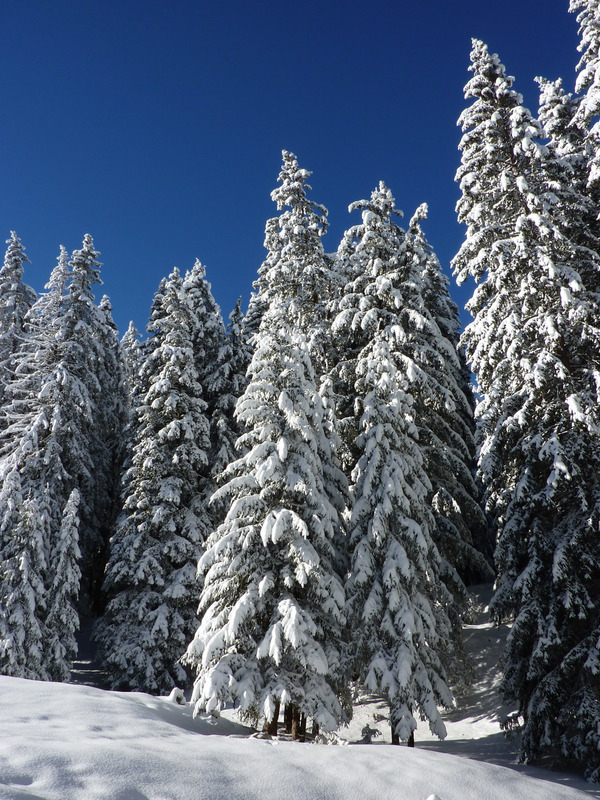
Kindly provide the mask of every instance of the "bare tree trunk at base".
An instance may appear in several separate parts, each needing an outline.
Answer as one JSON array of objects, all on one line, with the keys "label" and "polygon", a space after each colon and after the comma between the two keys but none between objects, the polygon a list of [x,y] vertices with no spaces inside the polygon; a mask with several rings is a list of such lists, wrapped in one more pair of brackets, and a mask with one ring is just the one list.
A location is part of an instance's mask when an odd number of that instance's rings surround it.
[{"label": "bare tree trunk at base", "polygon": [[298,707],[294,705],[292,708],[292,723],[291,730],[292,740],[295,741],[299,740],[300,736],[301,718],[300,711]]},{"label": "bare tree trunk at base", "polygon": [[276,736],[278,731],[278,722],[280,710],[280,701],[275,701],[275,707],[272,719],[270,720],[265,719],[263,727],[263,732],[267,733],[273,736]]},{"label": "bare tree trunk at base", "polygon": [[285,730],[286,734],[292,734],[293,709],[293,705],[288,703],[285,707],[284,712],[284,722]]},{"label": "bare tree trunk at base", "polygon": [[306,740],[307,718],[305,714],[301,714],[300,725],[299,738],[301,742],[305,742]]}]

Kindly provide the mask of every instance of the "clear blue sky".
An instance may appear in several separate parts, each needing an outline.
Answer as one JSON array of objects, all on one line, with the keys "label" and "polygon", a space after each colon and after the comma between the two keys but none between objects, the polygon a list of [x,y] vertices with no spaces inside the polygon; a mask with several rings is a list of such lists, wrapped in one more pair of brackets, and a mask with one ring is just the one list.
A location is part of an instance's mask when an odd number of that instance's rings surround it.
[{"label": "clear blue sky", "polygon": [[[268,194],[276,184],[282,148],[293,151],[312,174],[312,198],[328,207],[331,226],[324,243],[333,252],[345,228],[355,222],[347,212],[348,203],[368,196],[380,179],[389,185],[408,219],[418,204],[428,202],[431,214],[424,230],[446,268],[464,236],[453,212],[458,193],[453,177],[459,163],[457,118],[463,106],[471,37],[482,38],[502,59],[532,111],[538,107],[534,76],[562,77],[571,91],[578,59],[576,19],[568,11],[568,0],[423,0],[350,3],[343,0],[266,1],[182,0],[4,0],[0,6],[0,72],[3,76],[3,121],[1,127],[0,233],[18,232],[29,254],[25,280],[41,291],[63,243],[71,252],[88,232],[101,252],[103,289],[110,297],[121,334],[131,318],[143,331],[157,282],[176,265],[184,272],[198,257],[204,264],[225,318],[240,294],[246,303],[262,258],[265,220],[276,213]],[[461,307],[469,292],[452,290]]]}]

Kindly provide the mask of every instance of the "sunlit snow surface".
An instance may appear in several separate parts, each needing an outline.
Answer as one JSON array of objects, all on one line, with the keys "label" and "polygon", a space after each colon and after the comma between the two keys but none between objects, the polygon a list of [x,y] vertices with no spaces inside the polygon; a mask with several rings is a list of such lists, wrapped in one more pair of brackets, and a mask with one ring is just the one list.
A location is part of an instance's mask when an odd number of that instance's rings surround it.
[{"label": "sunlit snow surface", "polygon": [[[542,770],[497,766],[514,760],[514,744],[506,743],[495,720],[497,701],[492,687],[497,677],[498,639],[502,634],[477,619],[466,635],[480,660],[474,692],[460,701],[460,707],[445,716],[449,735],[444,743],[435,742],[419,725],[415,750],[381,743],[382,737],[373,737],[373,744],[351,744],[338,746],[257,739],[230,714],[213,725],[206,719],[192,719],[191,709],[172,700],[135,693],[106,692],[92,687],[34,682],[0,676],[0,797],[15,800],[260,800],[425,800],[435,794],[439,800],[569,800],[600,796],[600,790],[579,779]],[[381,711],[375,703],[358,706],[354,722],[340,733],[350,741],[360,739],[365,725],[380,729],[389,743],[388,724],[373,717]]]}]

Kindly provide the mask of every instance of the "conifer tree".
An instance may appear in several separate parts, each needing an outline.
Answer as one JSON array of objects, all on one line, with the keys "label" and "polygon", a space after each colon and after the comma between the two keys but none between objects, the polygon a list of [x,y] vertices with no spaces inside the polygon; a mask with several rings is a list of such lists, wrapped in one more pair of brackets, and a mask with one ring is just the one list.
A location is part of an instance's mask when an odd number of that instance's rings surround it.
[{"label": "conifer tree", "polygon": [[[69,278],[68,255],[62,247],[58,264],[51,274],[46,293],[42,294],[27,314],[26,327],[28,334],[20,351],[19,367],[7,389],[9,403],[5,406],[7,425],[1,435],[2,458],[0,472],[0,513],[4,518],[11,505],[11,487],[17,476],[21,500],[3,544],[2,561],[12,563],[12,576],[21,582],[22,588],[9,593],[22,611],[12,616],[13,642],[28,642],[33,635],[35,642],[27,646],[31,657],[24,651],[13,651],[3,668],[26,677],[45,679],[68,674],[72,649],[69,645],[62,649],[56,645],[64,630],[67,640],[72,622],[72,609],[63,604],[55,605],[53,615],[49,618],[46,597],[64,577],[56,572],[63,515],[70,493],[76,486],[81,474],[93,469],[85,445],[77,438],[90,426],[90,402],[86,387],[77,372],[72,340],[65,335],[69,322],[65,320],[66,286]],[[25,607],[18,598],[22,595],[28,599]],[[72,583],[69,597],[77,594]],[[18,573],[15,564],[26,565]]]},{"label": "conifer tree", "polygon": [[241,446],[249,451],[225,470],[226,483],[216,494],[229,497],[230,505],[226,519],[209,539],[198,569],[205,578],[199,608],[204,618],[187,653],[187,661],[198,670],[193,697],[197,711],[214,712],[230,701],[246,712],[254,711],[272,722],[280,704],[293,706],[327,730],[335,729],[344,717],[338,698],[340,661],[339,648],[343,618],[343,587],[334,569],[336,530],[341,524],[338,513],[326,497],[318,451],[328,446],[321,424],[322,409],[305,343],[283,325],[263,332],[250,368],[250,382],[237,407],[237,417],[249,430],[241,438]]},{"label": "conifer tree", "polygon": [[203,522],[193,511],[192,503],[198,492],[198,484],[207,467],[209,447],[209,427],[198,373],[195,346],[198,331],[202,329],[178,270],[174,270],[167,281],[162,282],[154,302],[152,316],[148,329],[153,336],[140,376],[143,389],[138,408],[132,462],[124,478],[124,507],[112,540],[105,582],[108,604],[95,634],[102,660],[111,677],[112,687],[163,693],[186,682],[186,673],[178,662],[196,628],[196,565],[202,544]]},{"label": "conifer tree", "polygon": [[598,119],[600,112],[600,76],[597,71],[600,64],[600,19],[596,0],[570,0],[569,11],[576,14],[579,25],[580,42],[578,48],[582,55],[577,67],[578,74],[575,87],[576,92],[579,96],[577,100],[577,107],[571,123],[571,127],[581,127],[586,131],[589,144],[589,183],[597,188],[600,177],[600,126]]},{"label": "conifer tree", "polygon": [[250,348],[244,336],[244,318],[241,308],[241,297],[230,315],[225,337],[220,353],[221,370],[222,374],[219,393],[215,396],[212,424],[215,432],[211,472],[215,479],[236,456],[235,444],[242,431],[242,427],[235,418],[236,402],[243,393],[248,383],[246,374],[251,358]]},{"label": "conifer tree", "polygon": [[264,246],[269,253],[259,270],[259,277],[255,285],[257,292],[256,302],[263,312],[285,295],[288,315],[294,326],[305,333],[317,373],[325,372],[327,338],[324,333],[329,315],[329,302],[336,277],[323,249],[322,238],[328,227],[326,208],[308,198],[307,192],[312,189],[307,182],[311,172],[299,167],[295,154],[283,151],[283,164],[278,178],[279,184],[270,195],[281,213],[266,223]]},{"label": "conifer tree", "polygon": [[216,713],[228,702],[263,717],[275,730],[281,704],[291,708],[297,725],[301,717],[310,717],[325,730],[333,730],[346,716],[339,699],[342,688],[341,642],[343,623],[343,587],[336,569],[342,521],[333,499],[334,489],[323,479],[334,463],[308,341],[317,327],[312,316],[322,266],[317,257],[321,227],[315,205],[305,199],[306,171],[299,169],[295,157],[284,151],[284,165],[279,178],[281,185],[271,195],[282,211],[280,219],[268,221],[266,238],[269,254],[259,274],[257,307],[263,308],[246,390],[237,403],[236,419],[246,430],[238,440],[238,458],[227,467],[215,499],[227,498],[230,504],[225,520],[209,539],[198,568],[203,580],[199,611],[203,619],[185,659],[197,672],[193,698],[196,710]]},{"label": "conifer tree", "polygon": [[[427,217],[427,205],[421,205],[410,222],[407,234],[407,249],[416,266],[422,273],[424,307],[437,327],[435,338],[429,334],[435,351],[419,363],[429,379],[436,379],[433,389],[420,405],[417,420],[421,445],[425,459],[425,469],[432,485],[429,500],[435,519],[434,539],[443,559],[442,574],[457,601],[457,610],[463,608],[467,597],[465,583],[480,582],[494,578],[490,562],[493,547],[486,518],[481,506],[481,490],[474,478],[476,454],[470,375],[466,374],[464,357],[459,348],[459,312],[449,293],[447,279],[420,226],[420,221]],[[422,349],[415,352],[415,360],[428,351]]]},{"label": "conifer tree", "polygon": [[77,609],[81,576],[80,563],[80,552],[78,542],[79,514],[78,516],[79,494],[78,489],[73,489],[65,507],[59,532],[50,555],[51,577],[48,581],[48,605],[46,623],[48,640],[45,644],[45,649],[50,653],[49,662],[49,676],[51,680],[66,682],[70,681],[70,666],[77,653],[76,634],[80,627],[79,616]]},{"label": "conifer tree", "polygon": [[137,395],[137,390],[140,370],[143,362],[143,349],[139,340],[140,334],[131,320],[127,330],[120,341],[119,354],[122,374],[126,389],[126,398],[128,402],[128,409],[135,405],[133,398]]},{"label": "conifer tree", "polygon": [[458,205],[459,219],[468,225],[467,238],[454,263],[460,278],[471,274],[480,283],[469,305],[475,318],[463,336],[483,397],[477,409],[480,422],[480,468],[488,504],[498,527],[496,562],[499,575],[491,609],[494,618],[514,618],[507,642],[502,690],[506,697],[518,703],[517,721],[522,729],[521,758],[532,762],[549,753],[564,763],[579,762],[597,777],[600,766],[597,724],[600,702],[598,683],[599,598],[596,588],[600,565],[596,543],[600,519],[598,385],[600,259],[595,251],[581,241],[582,228],[569,213],[564,198],[572,194],[572,171],[552,146],[544,149],[535,141],[541,131],[522,104],[498,58],[475,40],[472,55],[472,78],[465,93],[475,101],[461,116],[463,162],[458,174],[464,194]]},{"label": "conifer tree", "polygon": [[95,303],[93,286],[100,283],[100,265],[91,235],[85,234],[81,249],[74,250],[71,257],[62,314],[60,318],[61,329],[59,334],[66,344],[64,352],[65,367],[76,378],[83,393],[80,399],[82,409],[75,427],[70,420],[68,426],[72,431],[65,455],[67,471],[75,478],[80,494],[79,514],[80,518],[80,542],[82,563],[83,593],[86,605],[93,603],[92,577],[97,560],[103,561],[105,538],[104,515],[109,502],[107,486],[115,470],[110,448],[117,425],[108,426],[106,418],[115,396],[108,392],[107,379],[115,365],[107,365],[106,336],[104,330],[106,319]]},{"label": "conifer tree", "polygon": [[206,539],[210,532],[217,526],[219,517],[216,506],[210,506],[209,501],[216,488],[215,474],[218,470],[217,462],[223,447],[228,450],[227,433],[220,404],[222,396],[228,392],[229,357],[225,330],[220,309],[213,297],[210,284],[207,280],[204,266],[197,260],[192,269],[187,271],[183,283],[183,290],[195,315],[196,322],[193,338],[198,379],[206,407],[204,412],[208,421],[210,446],[207,452],[207,462],[197,486],[197,492],[193,502],[193,508],[199,519],[203,520],[202,542]]},{"label": "conifer tree", "polygon": [[36,498],[25,499],[21,491],[21,484],[18,470],[12,469],[2,477],[2,487],[0,491],[0,648],[0,674],[33,679],[49,679],[45,649],[47,631],[44,621],[46,610],[45,579],[47,568],[47,537],[36,508]]},{"label": "conifer tree", "polygon": [[[8,247],[5,254],[4,263],[0,271],[0,406],[5,402],[5,388],[16,366],[16,356],[24,337],[25,316],[37,298],[35,292],[23,282],[23,263],[28,261],[23,247],[14,230],[7,242]],[[0,425],[4,424],[0,418]]]},{"label": "conifer tree", "polygon": [[354,500],[349,527],[350,574],[346,586],[355,670],[363,686],[389,702],[393,742],[412,740],[417,712],[438,736],[446,735],[437,705],[450,705],[453,701],[445,682],[445,640],[451,634],[446,609],[450,598],[440,578],[440,557],[432,538],[434,521],[426,500],[431,487],[420,446],[414,394],[423,401],[432,385],[423,366],[435,355],[431,341],[441,334],[424,305],[422,264],[416,262],[410,240],[393,220],[398,215],[391,192],[382,182],[367,201],[356,202],[349,208],[362,210],[362,224],[349,229],[338,252],[349,277],[333,327],[338,351],[343,354],[336,374],[346,401],[345,435],[353,436],[346,451],[353,456],[352,485]]}]

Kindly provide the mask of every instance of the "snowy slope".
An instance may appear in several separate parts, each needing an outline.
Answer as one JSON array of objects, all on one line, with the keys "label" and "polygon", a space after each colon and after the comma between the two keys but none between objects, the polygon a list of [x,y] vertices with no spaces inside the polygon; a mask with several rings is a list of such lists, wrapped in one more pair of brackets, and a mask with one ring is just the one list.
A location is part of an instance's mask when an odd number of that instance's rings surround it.
[{"label": "snowy slope", "polygon": [[[466,631],[467,643],[478,659],[473,692],[459,699],[459,707],[445,715],[449,737],[440,743],[419,726],[415,750],[379,743],[390,740],[384,707],[371,703],[358,704],[352,724],[340,732],[349,744],[333,746],[258,739],[229,712],[216,723],[191,717],[191,707],[140,693],[116,693],[85,686],[45,683],[0,677],[0,799],[21,800],[263,800],[429,800],[434,793],[441,800],[580,800],[600,796],[600,788],[585,783],[580,778],[514,765],[515,743],[507,742],[499,731],[497,697],[494,691],[504,631],[490,627],[481,611]],[[383,733],[371,745],[351,743],[361,739],[366,725]]]},{"label": "snowy slope", "polygon": [[106,692],[90,687],[32,682],[2,676],[0,680],[0,797],[15,800],[251,800],[302,798],[308,800],[380,800],[386,796],[395,800],[426,800],[434,793],[442,800],[584,800],[586,793],[527,777],[509,769],[451,755],[401,747],[360,745],[328,746],[247,738],[248,730],[223,718],[214,727],[204,720],[193,721],[189,706],[179,706],[166,698],[154,698],[147,695]]}]

